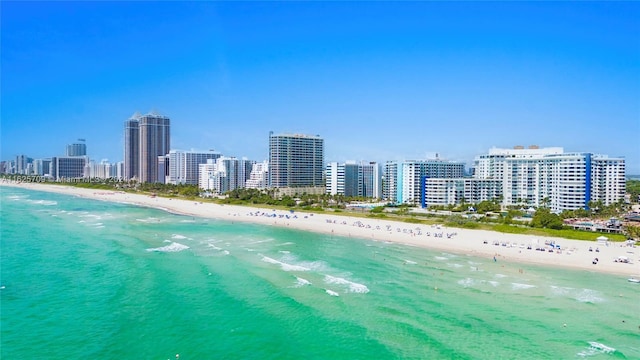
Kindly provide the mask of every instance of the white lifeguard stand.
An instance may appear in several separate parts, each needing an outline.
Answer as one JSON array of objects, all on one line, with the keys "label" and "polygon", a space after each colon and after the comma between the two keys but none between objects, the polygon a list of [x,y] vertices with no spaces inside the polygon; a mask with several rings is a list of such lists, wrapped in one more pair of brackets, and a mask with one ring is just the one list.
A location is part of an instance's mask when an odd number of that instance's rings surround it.
[{"label": "white lifeguard stand", "polygon": [[596,240],[598,245],[608,246],[608,238],[605,236],[599,236]]}]

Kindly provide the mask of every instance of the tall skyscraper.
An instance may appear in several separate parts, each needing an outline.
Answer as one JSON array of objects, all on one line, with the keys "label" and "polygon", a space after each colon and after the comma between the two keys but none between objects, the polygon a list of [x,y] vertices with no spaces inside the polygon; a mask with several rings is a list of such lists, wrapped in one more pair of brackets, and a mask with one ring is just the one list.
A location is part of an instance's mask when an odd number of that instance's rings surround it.
[{"label": "tall skyscraper", "polygon": [[168,154],[170,147],[170,118],[154,113],[143,115],[136,114],[125,122],[125,147],[124,151],[125,167],[125,178],[130,179],[136,177],[142,182],[157,182],[159,173],[158,168],[158,156],[162,156]]},{"label": "tall skyscraper", "polygon": [[129,180],[133,178],[139,178],[139,119],[141,115],[139,113],[135,113],[131,118],[125,121],[124,128],[124,179]]},{"label": "tall skyscraper", "polygon": [[68,144],[66,148],[66,156],[68,157],[79,156],[86,156],[87,152],[86,146],[85,139],[78,139],[77,143]]},{"label": "tall skyscraper", "polygon": [[324,140],[318,136],[303,135],[297,134],[289,134],[275,135],[271,132],[269,138],[269,184],[270,188],[301,187],[305,186],[312,187],[321,187],[325,186],[323,177],[324,167]]},{"label": "tall skyscraper", "polygon": [[150,113],[139,118],[140,151],[139,155],[140,177],[140,182],[158,182],[158,156],[167,154],[170,149],[170,118],[158,114]]}]

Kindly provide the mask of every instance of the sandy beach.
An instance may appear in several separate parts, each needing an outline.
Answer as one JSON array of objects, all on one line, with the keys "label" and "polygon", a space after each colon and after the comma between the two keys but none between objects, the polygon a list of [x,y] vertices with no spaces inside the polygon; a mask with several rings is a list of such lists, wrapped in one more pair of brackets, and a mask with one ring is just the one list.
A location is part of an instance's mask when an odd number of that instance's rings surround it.
[{"label": "sandy beach", "polygon": [[[58,193],[92,199],[156,208],[179,214],[198,217],[255,223],[264,225],[284,227],[301,230],[376,241],[385,241],[439,250],[446,252],[492,258],[512,269],[523,263],[614,274],[629,277],[640,278],[640,248],[628,246],[624,243],[602,243],[526,235],[510,234],[489,231],[452,228],[436,225],[424,225],[370,218],[361,218],[330,214],[315,214],[298,211],[292,212],[272,209],[218,204],[104,190],[36,183],[20,183],[0,181],[0,186],[12,186],[26,189]],[[552,242],[561,247],[550,252],[548,242]],[[616,262],[619,256],[627,257],[631,263]],[[592,263],[597,258],[597,264]]]}]

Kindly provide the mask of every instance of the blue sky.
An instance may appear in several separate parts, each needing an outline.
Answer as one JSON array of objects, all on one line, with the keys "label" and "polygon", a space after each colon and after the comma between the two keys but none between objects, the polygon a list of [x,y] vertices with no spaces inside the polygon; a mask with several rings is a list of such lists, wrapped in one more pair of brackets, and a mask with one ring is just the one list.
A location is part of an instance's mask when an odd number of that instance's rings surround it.
[{"label": "blue sky", "polygon": [[490,148],[520,145],[561,146],[567,151],[591,152],[626,157],[628,174],[640,174],[640,3],[629,2],[209,2],[1,2],[1,159],[13,159],[20,153],[35,158],[62,155],[66,144],[85,137],[91,158],[122,161],[123,122],[135,112],[156,111],[172,119],[172,149],[215,149],[226,155],[262,160],[267,158],[269,132],[317,134],[325,138],[326,161],[424,159],[439,154],[441,158],[468,162]]}]

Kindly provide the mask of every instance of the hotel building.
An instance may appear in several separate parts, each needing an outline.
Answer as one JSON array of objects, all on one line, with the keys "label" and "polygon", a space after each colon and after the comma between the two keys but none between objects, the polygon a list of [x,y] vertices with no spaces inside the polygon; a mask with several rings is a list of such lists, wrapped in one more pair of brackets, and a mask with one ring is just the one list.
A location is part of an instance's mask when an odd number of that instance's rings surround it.
[{"label": "hotel building", "polygon": [[274,188],[303,187],[325,187],[323,175],[324,169],[324,140],[318,136],[303,135],[297,134],[290,134],[274,135],[272,131],[269,136],[269,187]]}]

